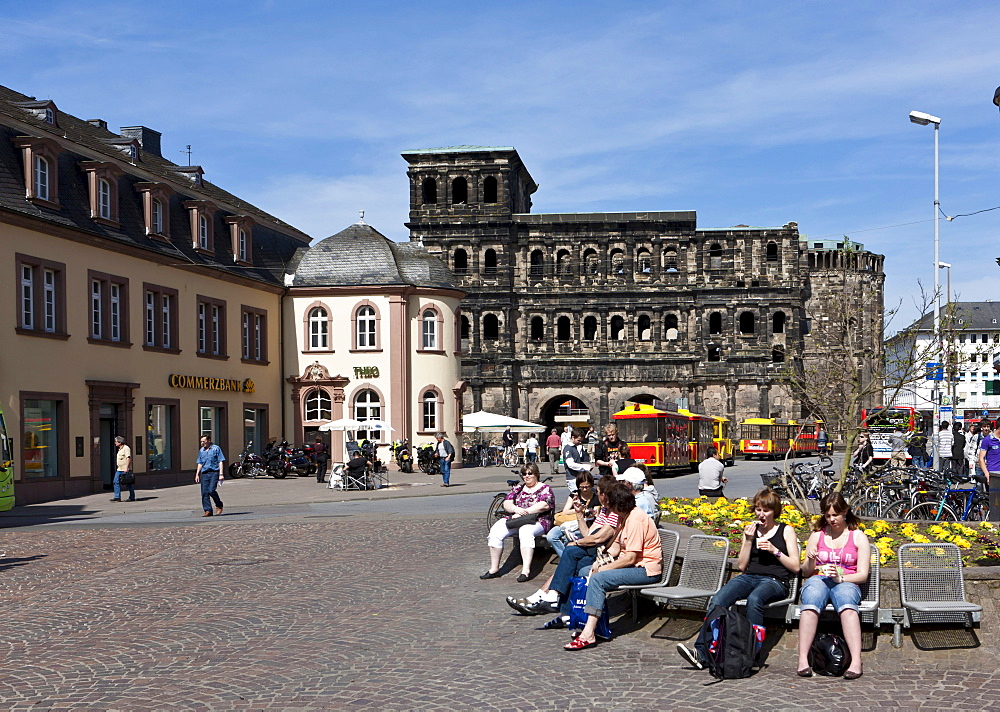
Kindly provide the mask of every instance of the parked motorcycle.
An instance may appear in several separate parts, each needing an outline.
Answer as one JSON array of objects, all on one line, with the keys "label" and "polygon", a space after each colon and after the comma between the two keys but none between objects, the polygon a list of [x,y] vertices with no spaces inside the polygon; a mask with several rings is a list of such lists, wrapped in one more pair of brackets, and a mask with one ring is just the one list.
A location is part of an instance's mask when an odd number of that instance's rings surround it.
[{"label": "parked motorcycle", "polygon": [[315,474],[317,468],[313,458],[311,445],[307,444],[297,448],[286,448],[289,460],[289,471],[303,477]]},{"label": "parked motorcycle", "polygon": [[228,476],[233,479],[237,478],[246,477],[255,478],[266,474],[265,463],[263,459],[252,451],[252,441],[249,441],[237,460],[230,466]]},{"label": "parked motorcycle", "polygon": [[363,455],[371,464],[371,471],[377,474],[386,472],[387,469],[384,463],[382,463],[377,454],[377,443],[369,439],[361,442],[360,445]]},{"label": "parked motorcycle", "polygon": [[419,469],[427,474],[432,475],[440,473],[440,464],[435,455],[436,443],[426,443],[421,445],[417,446],[417,462]]},{"label": "parked motorcycle", "polygon": [[394,454],[395,460],[400,471],[406,473],[413,473],[413,459],[410,450],[409,440],[405,438],[402,440],[392,441],[391,450]]},{"label": "parked motorcycle", "polygon": [[282,479],[286,477],[291,470],[291,459],[289,455],[289,445],[287,441],[282,441],[279,443],[275,442],[271,442],[265,450],[264,456],[266,473],[271,476],[277,479]]}]

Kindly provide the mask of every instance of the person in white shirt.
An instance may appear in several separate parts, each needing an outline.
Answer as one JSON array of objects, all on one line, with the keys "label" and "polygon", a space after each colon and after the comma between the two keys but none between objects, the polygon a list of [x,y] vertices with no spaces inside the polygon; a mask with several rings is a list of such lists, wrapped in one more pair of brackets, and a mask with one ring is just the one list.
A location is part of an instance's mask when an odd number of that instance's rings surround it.
[{"label": "person in white shirt", "polygon": [[571,492],[576,491],[576,475],[581,472],[590,472],[593,466],[588,455],[581,444],[585,434],[582,429],[572,429],[571,434],[571,443],[563,447],[563,457],[567,486]]},{"label": "person in white shirt", "polygon": [[718,450],[715,446],[709,446],[706,451],[707,455],[706,459],[699,464],[699,495],[707,497],[724,497],[723,487],[729,480],[723,476],[725,466],[720,458]]},{"label": "person in white shirt", "polygon": [[537,453],[539,445],[539,441],[533,433],[530,434],[525,442],[526,461],[529,463],[533,463],[537,462]]}]

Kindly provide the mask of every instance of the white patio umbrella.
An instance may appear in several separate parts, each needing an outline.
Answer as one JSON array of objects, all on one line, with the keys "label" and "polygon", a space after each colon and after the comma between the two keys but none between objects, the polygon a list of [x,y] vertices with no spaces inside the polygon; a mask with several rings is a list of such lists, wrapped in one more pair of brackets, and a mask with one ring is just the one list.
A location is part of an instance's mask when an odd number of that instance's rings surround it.
[{"label": "white patio umbrella", "polygon": [[370,430],[382,430],[393,431],[394,429],[387,422],[380,420],[369,420],[367,421],[361,421],[359,429]]},{"label": "white patio umbrella", "polygon": [[540,432],[545,430],[545,426],[527,421],[479,410],[478,412],[466,415],[462,417],[463,430],[479,432],[502,432],[509,427],[512,432]]},{"label": "white patio umbrella", "polygon": [[350,418],[344,418],[337,420],[328,422],[322,425],[318,429],[321,431],[353,431],[365,427],[365,425],[360,421]]}]

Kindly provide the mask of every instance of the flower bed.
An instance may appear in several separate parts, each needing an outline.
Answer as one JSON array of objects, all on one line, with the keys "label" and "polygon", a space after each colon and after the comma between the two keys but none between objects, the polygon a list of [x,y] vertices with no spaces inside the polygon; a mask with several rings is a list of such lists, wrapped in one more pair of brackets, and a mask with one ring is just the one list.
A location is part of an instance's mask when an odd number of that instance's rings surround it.
[{"label": "flower bed", "polygon": [[[892,522],[878,520],[862,522],[861,529],[879,547],[881,565],[895,561],[897,548],[904,543],[927,543],[950,542],[962,549],[964,564],[972,566],[1000,566],[1000,527],[990,522]],[[734,559],[740,550],[743,528],[754,518],[750,499],[719,499],[713,503],[707,498],[700,497],[696,499],[662,498],[659,503],[663,520],[697,529],[707,534],[727,537],[731,544],[730,554]],[[786,501],[780,520],[796,530],[804,559],[805,542],[810,532],[812,517],[801,512]]]}]

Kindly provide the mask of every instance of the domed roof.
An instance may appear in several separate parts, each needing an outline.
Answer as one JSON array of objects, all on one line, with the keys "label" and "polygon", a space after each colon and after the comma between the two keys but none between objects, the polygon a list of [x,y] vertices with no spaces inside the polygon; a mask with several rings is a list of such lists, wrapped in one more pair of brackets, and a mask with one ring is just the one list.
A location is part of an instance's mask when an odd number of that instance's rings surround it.
[{"label": "domed roof", "polygon": [[373,286],[406,285],[444,289],[456,289],[453,276],[443,262],[416,243],[395,243],[364,222],[359,222],[334,235],[326,238],[308,248],[299,260],[291,286]]}]

